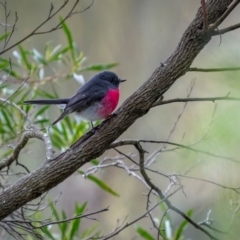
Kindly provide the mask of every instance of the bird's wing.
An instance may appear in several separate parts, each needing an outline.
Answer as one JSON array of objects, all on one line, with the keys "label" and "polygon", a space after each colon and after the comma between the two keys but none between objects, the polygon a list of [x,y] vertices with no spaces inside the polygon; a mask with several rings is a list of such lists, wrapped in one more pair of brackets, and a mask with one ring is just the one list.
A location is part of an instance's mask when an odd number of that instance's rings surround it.
[{"label": "bird's wing", "polygon": [[95,92],[91,91],[86,92],[88,93],[78,93],[72,97],[66,106],[65,110],[63,110],[69,112],[67,113],[77,112],[75,111],[80,112],[84,110],[92,104],[98,101],[102,101],[100,100],[104,97],[105,93],[104,91],[99,91]]},{"label": "bird's wing", "polygon": [[78,91],[69,101],[61,115],[60,115],[58,119],[56,119],[53,123],[53,125],[65,117],[65,116],[74,112],[80,112],[84,110],[88,107],[95,102],[100,101],[105,95],[105,91],[101,91],[94,92],[90,89],[82,89],[85,91]]}]

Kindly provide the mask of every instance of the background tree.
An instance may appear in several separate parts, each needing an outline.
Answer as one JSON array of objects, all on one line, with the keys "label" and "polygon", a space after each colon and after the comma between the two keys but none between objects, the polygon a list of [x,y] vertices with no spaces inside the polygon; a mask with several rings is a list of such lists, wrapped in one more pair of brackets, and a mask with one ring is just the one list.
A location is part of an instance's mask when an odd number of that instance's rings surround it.
[{"label": "background tree", "polygon": [[[205,93],[205,97],[190,97],[196,89],[203,88],[203,84],[191,84],[186,97],[179,100],[179,87],[190,85],[181,82],[173,95],[175,99],[163,100],[162,96],[176,80],[187,72],[194,71],[208,72],[221,72],[240,70],[236,67],[207,69],[190,68],[194,59],[213,36],[220,36],[238,28],[239,24],[218,30],[219,26],[238,4],[240,1],[217,1],[211,0],[206,3],[202,1],[196,16],[183,35],[176,49],[154,72],[150,78],[132,95],[124,103],[112,117],[101,124],[95,134],[88,132],[88,125],[73,118],[67,118],[55,127],[48,127],[51,122],[47,114],[48,107],[43,107],[34,111],[31,107],[20,105],[25,98],[46,97],[51,98],[59,96],[55,87],[60,78],[69,81],[74,78],[82,84],[84,80],[80,74],[85,71],[98,71],[115,67],[116,63],[92,65],[87,65],[83,54],[74,42],[72,31],[65,21],[74,15],[89,12],[96,5],[92,2],[79,10],[79,1],[65,1],[60,5],[50,5],[49,10],[43,20],[19,40],[15,34],[18,30],[20,15],[18,11],[14,14],[10,14],[7,2],[1,2],[4,13],[1,60],[2,77],[1,132],[2,158],[0,165],[2,180],[1,185],[3,189],[0,196],[2,236],[11,235],[16,238],[31,238],[25,232],[30,232],[34,238],[67,239],[79,238],[84,239],[95,238],[108,239],[120,233],[122,237],[132,225],[137,223],[135,233],[131,232],[124,238],[130,238],[137,234],[146,239],[180,239],[186,226],[202,239],[238,238],[238,231],[232,227],[239,207],[237,201],[239,191],[232,183],[225,181],[222,169],[232,169],[231,176],[237,171],[238,159],[233,157],[238,152],[236,127],[228,119],[238,119],[233,102],[237,100],[237,83],[234,88],[221,79],[222,88],[217,88],[216,95]],[[88,212],[86,202],[76,204],[74,217],[68,217],[65,211],[61,213],[55,207],[55,201],[45,204],[46,192],[64,180],[82,166],[87,166],[77,172],[90,180],[113,196],[119,196],[120,185],[109,187],[110,180],[105,182],[96,177],[96,173],[114,166],[137,179],[142,185],[147,197],[141,197],[142,205],[135,204],[136,198],[128,202],[130,207],[132,201],[138,208],[129,221],[123,218],[119,224],[111,219],[115,211],[106,207],[100,208],[99,195],[88,189],[80,188],[78,193],[90,194]],[[41,50],[21,45],[26,40],[36,35],[44,35],[55,31],[64,33],[66,41],[65,47],[48,42]],[[87,217],[106,211],[110,212],[110,217],[103,216],[101,223],[109,219],[116,223],[113,231],[99,231],[104,226],[89,225],[79,232],[80,218]],[[152,127],[152,134],[143,134],[139,131],[140,136],[126,133],[120,140],[112,143],[138,119],[143,116],[140,126],[148,126],[145,115],[158,119],[156,127]],[[33,137],[43,141],[45,148],[45,160],[38,168],[30,167],[29,161],[36,159],[33,146],[26,145]],[[213,102],[219,100],[227,102],[219,107],[199,111],[199,117],[193,116],[186,106],[188,102]],[[149,113],[150,108],[175,102],[184,102],[176,118],[161,111],[161,119],[155,116],[157,107]],[[195,184],[196,179],[214,187],[202,190],[199,198],[199,186]],[[116,32],[115,18],[108,22],[111,35]],[[96,159],[108,149],[115,149],[113,157],[107,150],[105,158]],[[222,209],[217,211],[217,205],[223,203],[227,210],[228,218]],[[121,184],[125,190],[129,189],[131,181],[124,177],[126,184]],[[222,188],[226,194],[221,203],[220,198],[221,192],[212,192]],[[42,90],[45,83],[52,87],[52,91]],[[49,216],[49,208],[54,216],[44,221],[45,214]],[[96,209],[90,205],[93,198],[98,205]],[[57,224],[60,231],[57,235],[52,227]],[[100,35],[104,40],[105,46],[108,38],[100,31]],[[14,58],[9,59],[5,54],[12,51]],[[235,81],[237,74],[225,76]],[[192,205],[181,205],[187,198]],[[24,159],[20,159],[21,154],[28,148]],[[118,183],[122,182],[117,174],[113,174]],[[182,218],[177,224],[174,213]],[[184,161],[184,165],[176,164],[177,159]],[[137,189],[138,201],[142,192]],[[195,186],[188,192],[189,187],[193,182]],[[166,129],[170,120],[173,126]],[[65,90],[63,81],[60,90]],[[130,146],[122,151],[121,146]],[[202,215],[197,212],[203,207]],[[205,59],[211,56],[205,52]],[[195,107],[202,108],[198,104],[193,107],[195,113]],[[128,136],[128,140],[122,140],[124,136]],[[201,208],[194,205],[195,200]],[[9,25],[10,16],[14,17]],[[179,104],[173,111],[179,110]],[[232,107],[226,115],[226,109]],[[202,126],[202,119],[207,119]],[[148,215],[148,220],[141,221]],[[85,165],[91,161],[92,166]],[[164,160],[167,164],[163,170]],[[131,34],[125,39],[129,41]],[[195,119],[196,127],[192,127]],[[177,141],[170,140],[174,136]],[[193,4],[195,10],[198,4]],[[152,224],[153,230],[148,229]],[[100,30],[100,21],[97,26]],[[13,166],[14,161],[18,167]],[[220,160],[224,162],[219,165]]]}]

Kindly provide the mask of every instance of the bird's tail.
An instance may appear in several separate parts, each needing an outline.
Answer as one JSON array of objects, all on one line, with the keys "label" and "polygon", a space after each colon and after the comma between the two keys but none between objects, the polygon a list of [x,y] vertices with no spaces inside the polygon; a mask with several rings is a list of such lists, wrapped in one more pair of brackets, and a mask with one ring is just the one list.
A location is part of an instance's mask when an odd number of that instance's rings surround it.
[{"label": "bird's tail", "polygon": [[[46,105],[64,105],[68,104],[68,103],[70,99],[71,98],[66,98],[64,99],[46,99],[36,100],[32,100],[24,101],[23,104],[29,104]],[[59,117],[59,118],[52,123],[52,125],[54,125],[68,114],[67,112],[63,112]]]},{"label": "bird's tail", "polygon": [[24,101],[23,104],[30,104],[45,105],[56,105],[67,104],[69,102],[70,98],[66,98],[64,99],[48,99],[32,100]]}]

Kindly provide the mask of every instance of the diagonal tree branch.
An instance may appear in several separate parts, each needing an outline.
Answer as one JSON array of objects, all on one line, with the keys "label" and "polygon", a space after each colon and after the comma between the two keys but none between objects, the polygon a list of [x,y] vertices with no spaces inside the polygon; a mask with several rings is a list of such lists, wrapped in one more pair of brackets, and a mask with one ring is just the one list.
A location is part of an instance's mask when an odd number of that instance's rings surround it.
[{"label": "diagonal tree branch", "polygon": [[[3,190],[0,195],[0,220],[4,218],[28,202],[38,197],[64,180],[86,163],[102,154],[113,141],[115,140],[135,122],[139,118],[143,116],[149,111],[152,106],[170,87],[179,77],[185,75],[193,61],[204,47],[211,39],[210,35],[205,33],[203,27],[203,20],[202,9],[200,8],[197,13],[195,18],[186,30],[174,52],[166,60],[166,61],[157,68],[149,79],[134,93],[128,98],[113,116],[102,123],[95,132],[89,132],[82,137],[65,152],[61,154],[52,160],[46,161],[37,169],[31,173],[23,177],[18,181]],[[229,7],[233,0],[209,0],[206,5],[208,12],[208,24],[212,24],[216,22]],[[23,196],[23,187],[25,191]]]}]

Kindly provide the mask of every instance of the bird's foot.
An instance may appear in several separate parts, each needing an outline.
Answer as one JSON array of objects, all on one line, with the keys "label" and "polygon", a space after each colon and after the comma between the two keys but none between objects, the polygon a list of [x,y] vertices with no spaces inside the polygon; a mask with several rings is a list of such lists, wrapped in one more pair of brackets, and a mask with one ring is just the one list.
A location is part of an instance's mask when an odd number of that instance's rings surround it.
[{"label": "bird's foot", "polygon": [[115,112],[111,114],[104,120],[107,120],[113,117],[117,116],[117,112],[116,114]]}]

